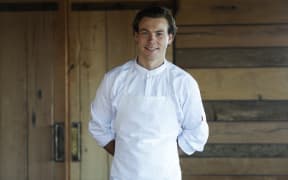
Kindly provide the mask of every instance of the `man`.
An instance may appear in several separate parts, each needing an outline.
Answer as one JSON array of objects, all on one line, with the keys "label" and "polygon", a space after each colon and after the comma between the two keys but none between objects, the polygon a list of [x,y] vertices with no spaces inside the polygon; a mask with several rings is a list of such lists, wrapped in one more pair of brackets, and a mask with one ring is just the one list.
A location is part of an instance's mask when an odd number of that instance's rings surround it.
[{"label": "man", "polygon": [[208,137],[208,127],[197,82],[191,76],[183,70],[169,62],[165,58],[167,48],[173,41],[176,31],[176,27],[175,22],[169,10],[165,8],[157,7],[151,7],[138,12],[133,23],[133,28],[135,40],[138,50],[138,56],[133,60],[129,61],[123,65],[115,68],[106,74],[97,92],[96,97],[92,104],[91,109],[92,119],[89,125],[89,130],[99,145],[105,148],[110,154],[114,156],[111,169],[110,180],[181,180],[181,172],[179,162],[179,149],[189,155],[196,151],[202,151]]}]

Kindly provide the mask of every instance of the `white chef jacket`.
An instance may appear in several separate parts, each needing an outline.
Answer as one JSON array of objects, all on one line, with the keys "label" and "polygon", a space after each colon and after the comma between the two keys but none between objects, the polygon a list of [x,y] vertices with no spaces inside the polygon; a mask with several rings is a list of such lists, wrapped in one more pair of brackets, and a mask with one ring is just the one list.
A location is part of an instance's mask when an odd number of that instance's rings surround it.
[{"label": "white chef jacket", "polygon": [[92,135],[100,146],[104,146],[114,139],[115,139],[115,134],[113,126],[117,111],[120,98],[124,90],[124,82],[129,85],[125,89],[129,94],[137,96],[170,96],[174,103],[179,125],[178,145],[186,154],[190,155],[197,151],[202,151],[208,139],[209,130],[202,102],[198,85],[194,78],[188,73],[166,60],[164,62],[160,67],[152,70],[148,70],[139,65],[135,59],[129,61],[126,63],[113,69],[106,74],[99,87],[96,94],[96,97],[91,105],[91,114],[92,118],[89,123],[89,130]]}]

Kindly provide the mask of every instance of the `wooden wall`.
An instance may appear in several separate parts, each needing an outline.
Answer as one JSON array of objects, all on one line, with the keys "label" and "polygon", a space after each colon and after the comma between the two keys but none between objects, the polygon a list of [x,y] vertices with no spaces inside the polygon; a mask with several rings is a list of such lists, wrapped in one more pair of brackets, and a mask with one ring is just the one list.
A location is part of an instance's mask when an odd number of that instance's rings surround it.
[{"label": "wooden wall", "polygon": [[[51,126],[54,122],[65,119],[65,101],[69,100],[69,121],[82,123],[81,161],[71,163],[71,180],[83,180],[108,179],[110,158],[104,150],[98,147],[87,131],[90,114],[90,104],[95,95],[96,90],[105,72],[135,56],[135,50],[131,27],[131,22],[137,10],[147,4],[156,3],[171,6],[175,5],[175,1],[143,1],[139,0],[129,1],[79,0],[72,0],[69,15],[68,31],[69,39],[69,62],[67,66],[69,97],[65,99],[65,80],[63,46],[65,40],[59,14],[53,9],[62,3],[57,1],[43,5],[43,1],[26,4],[24,0],[8,1],[0,0],[0,88],[1,101],[0,118],[0,179],[22,179],[26,177],[33,179],[64,179],[64,164],[52,162],[51,151]],[[180,0],[176,20],[179,28],[174,49],[170,47],[167,58],[172,59],[174,54],[174,62],[188,71],[196,78],[200,86],[210,127],[210,135],[209,142],[203,153],[197,153],[191,157],[182,156],[181,161],[183,173],[183,180],[283,180],[288,178],[288,133],[287,112],[288,98],[287,63],[288,3],[284,0],[213,0]],[[9,5],[13,2],[21,4],[22,10]]]},{"label": "wooden wall", "polygon": [[180,0],[176,19],[179,29],[176,40],[175,51],[175,63],[184,68],[196,78],[199,83],[202,95],[205,102],[205,108],[210,127],[210,137],[204,153],[197,153],[191,157],[181,157],[183,171],[183,180],[205,180],[209,179],[234,180],[246,179],[253,180],[283,180],[288,178],[288,113],[287,109],[288,101],[288,59],[287,54],[288,36],[288,2],[284,0],[245,0],[241,1],[231,0]]},{"label": "wooden wall", "polygon": [[13,3],[0,0],[0,100],[1,100],[0,113],[0,179],[19,180],[27,179],[32,180],[36,180],[65,179],[65,168],[63,163],[54,163],[53,158],[53,133],[52,129],[54,122],[65,121],[65,75],[64,71],[65,63],[63,56],[62,25],[58,12],[58,7],[56,3],[48,3],[38,2],[28,4],[23,1],[13,1]]}]

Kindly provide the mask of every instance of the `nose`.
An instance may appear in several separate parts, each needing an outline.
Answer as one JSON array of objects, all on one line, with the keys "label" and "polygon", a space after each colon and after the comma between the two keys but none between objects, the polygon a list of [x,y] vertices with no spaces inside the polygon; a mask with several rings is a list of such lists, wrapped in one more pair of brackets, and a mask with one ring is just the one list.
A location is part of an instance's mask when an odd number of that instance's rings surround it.
[{"label": "nose", "polygon": [[156,36],[154,33],[150,33],[148,37],[148,40],[151,41],[155,40]]}]

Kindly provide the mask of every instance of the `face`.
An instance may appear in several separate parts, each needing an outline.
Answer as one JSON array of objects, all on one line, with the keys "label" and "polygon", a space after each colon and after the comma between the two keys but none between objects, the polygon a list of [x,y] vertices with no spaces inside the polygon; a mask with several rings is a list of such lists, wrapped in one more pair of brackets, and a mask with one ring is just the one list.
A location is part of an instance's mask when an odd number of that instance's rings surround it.
[{"label": "face", "polygon": [[140,21],[139,26],[139,32],[135,32],[135,39],[138,49],[138,60],[143,63],[151,63],[151,62],[160,64],[164,61],[166,53],[166,50],[169,44],[171,44],[173,40],[173,36],[172,34],[168,34],[168,23],[166,19],[164,18],[153,18],[145,17]]}]

